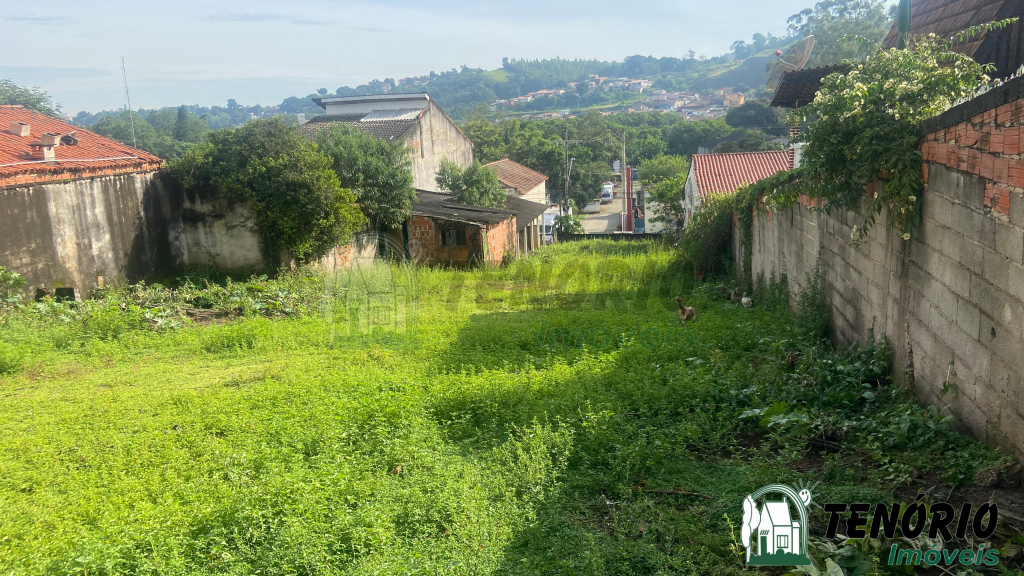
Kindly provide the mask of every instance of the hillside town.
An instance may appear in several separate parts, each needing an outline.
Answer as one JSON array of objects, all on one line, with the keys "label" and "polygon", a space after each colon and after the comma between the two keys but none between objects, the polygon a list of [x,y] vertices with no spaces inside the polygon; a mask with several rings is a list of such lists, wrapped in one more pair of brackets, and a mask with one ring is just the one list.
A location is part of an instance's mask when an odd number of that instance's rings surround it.
[{"label": "hillside town", "polygon": [[[860,576],[871,574],[1024,576],[1024,21],[1014,0],[839,0],[817,3],[791,16],[752,1],[736,0],[736,28],[754,32],[720,56],[628,56],[620,60],[501,58],[501,68],[458,67],[411,76],[417,67],[373,64],[377,77],[253,107],[212,97],[173,107],[146,89],[174,90],[173,80],[131,82],[123,59],[109,105],[85,106],[56,81],[38,88],[22,79],[57,77],[76,55],[46,56],[46,74],[15,68],[0,83],[0,568],[2,574],[165,574],[740,575],[749,573]],[[402,55],[435,47],[326,12],[318,21],[294,16],[311,8],[300,2],[287,13],[223,14],[148,35],[168,47],[188,37],[209,54],[238,42],[263,67],[283,48],[253,31],[265,27],[291,43],[330,30],[347,50],[359,34],[391,38]],[[0,23],[15,45],[32,26],[106,22],[108,7],[42,7]],[[444,2],[429,9],[433,26],[473,23],[497,42],[516,29],[484,3],[478,13]],[[673,13],[653,6],[635,17],[652,37]],[[701,25],[721,7],[684,3]],[[419,8],[383,6],[381,14],[427,16]],[[772,35],[760,26],[758,9],[779,17]],[[136,23],[148,7],[113,3]],[[74,41],[86,52],[104,44],[83,36]],[[188,52],[176,65],[208,65]],[[106,76],[77,71],[75,81]]]}]

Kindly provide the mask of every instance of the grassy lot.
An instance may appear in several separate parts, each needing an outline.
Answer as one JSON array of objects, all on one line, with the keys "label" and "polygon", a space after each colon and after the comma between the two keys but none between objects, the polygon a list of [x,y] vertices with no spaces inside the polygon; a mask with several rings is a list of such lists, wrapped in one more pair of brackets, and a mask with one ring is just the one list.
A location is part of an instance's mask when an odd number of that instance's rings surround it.
[{"label": "grassy lot", "polygon": [[[743,571],[740,552],[735,546],[743,496],[766,483],[817,483],[815,501],[892,501],[894,491],[961,486],[1001,457],[952,432],[940,413],[919,408],[885,380],[885,348],[836,352],[819,343],[812,302],[791,318],[777,288],[763,287],[751,311],[729,303],[725,287],[684,285],[687,275],[669,252],[652,244],[600,242],[553,246],[511,268],[462,272],[379,266],[340,277],[303,276],[206,287],[200,278],[173,293],[158,287],[113,291],[94,304],[37,304],[7,315],[0,337],[0,549],[0,574],[728,574]],[[683,329],[672,298],[681,293],[698,311],[697,320]],[[870,563],[872,552],[864,547],[830,555],[840,561]],[[844,448],[820,453],[806,439],[825,438]],[[677,487],[709,498],[648,492]]]}]

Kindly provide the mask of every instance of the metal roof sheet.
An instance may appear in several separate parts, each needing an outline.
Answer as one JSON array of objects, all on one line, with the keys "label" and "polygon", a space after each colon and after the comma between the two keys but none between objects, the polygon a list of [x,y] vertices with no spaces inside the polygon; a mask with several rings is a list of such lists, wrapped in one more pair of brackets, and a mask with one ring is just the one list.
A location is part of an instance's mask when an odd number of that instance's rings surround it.
[{"label": "metal roof sheet", "polygon": [[388,121],[403,120],[414,120],[419,118],[425,108],[419,108],[415,109],[389,110],[372,111],[361,118],[358,122]]}]

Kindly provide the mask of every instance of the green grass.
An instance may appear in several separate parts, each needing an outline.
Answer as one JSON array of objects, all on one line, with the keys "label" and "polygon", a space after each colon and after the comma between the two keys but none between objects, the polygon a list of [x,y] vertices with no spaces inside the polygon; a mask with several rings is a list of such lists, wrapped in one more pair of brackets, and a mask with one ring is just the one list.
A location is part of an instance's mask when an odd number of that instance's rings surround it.
[{"label": "green grass", "polygon": [[[747,311],[720,299],[706,286],[686,297],[699,310],[696,322],[680,328],[672,296],[684,293],[684,275],[669,252],[653,244],[600,242],[553,246],[509,269],[465,271],[385,268],[326,281],[328,298],[307,297],[309,312],[268,320],[263,304],[246,304],[247,316],[227,323],[166,329],[139,328],[137,314],[126,304],[110,319],[113,303],[83,321],[36,309],[12,313],[0,334],[0,396],[0,574],[730,574],[742,570],[724,514],[737,521],[743,496],[765,483],[824,479],[819,501],[886,501],[893,471],[908,463],[896,457],[883,466],[837,457],[823,469],[800,474],[789,464],[807,455],[806,444],[788,443],[739,413],[759,405],[757,386],[769,402],[788,373],[778,354],[802,338],[781,308],[761,305]],[[964,439],[961,451],[974,467],[995,457]],[[640,486],[702,492],[711,500],[642,492]]]}]

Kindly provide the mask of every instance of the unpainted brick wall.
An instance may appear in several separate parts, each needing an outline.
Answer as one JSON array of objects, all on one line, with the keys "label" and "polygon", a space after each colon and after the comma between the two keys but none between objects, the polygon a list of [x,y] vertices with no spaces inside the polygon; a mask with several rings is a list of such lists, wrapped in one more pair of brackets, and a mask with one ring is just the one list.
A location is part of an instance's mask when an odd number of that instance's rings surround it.
[{"label": "unpainted brick wall", "polygon": [[[921,401],[941,407],[949,405],[960,424],[986,443],[1024,460],[1024,161],[1021,156],[1021,137],[1024,114],[1024,86],[985,96],[994,104],[980,111],[985,101],[969,103],[925,124],[921,147],[927,184],[922,200],[923,220],[909,243],[886,229],[886,214],[882,214],[858,249],[848,244],[854,227],[863,221],[856,211],[813,212],[813,202],[805,198],[796,206],[781,212],[756,214],[753,231],[752,274],[786,273],[792,293],[798,293],[819,256],[832,310],[832,336],[838,343],[863,342],[884,334],[894,346],[896,379],[911,386]],[[952,358],[955,362],[957,398],[939,396]],[[1015,99],[1006,103],[1011,90]]]}]

